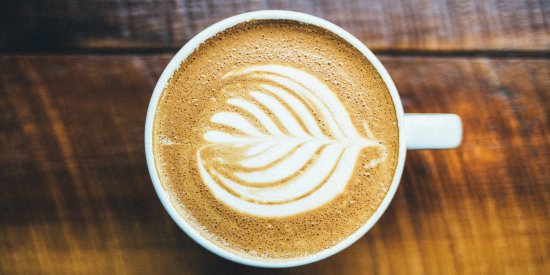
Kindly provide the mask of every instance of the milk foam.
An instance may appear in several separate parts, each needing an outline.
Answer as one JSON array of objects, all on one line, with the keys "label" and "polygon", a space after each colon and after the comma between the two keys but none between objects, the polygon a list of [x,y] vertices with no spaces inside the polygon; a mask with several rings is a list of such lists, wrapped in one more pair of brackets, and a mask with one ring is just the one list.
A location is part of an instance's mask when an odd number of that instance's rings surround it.
[{"label": "milk foam", "polygon": [[[237,111],[221,111],[211,116],[212,128],[204,134],[205,144],[198,149],[197,156],[199,171],[202,179],[217,199],[234,209],[251,215],[269,217],[278,217],[294,215],[315,209],[324,205],[343,192],[355,169],[358,157],[362,150],[369,147],[385,147],[371,135],[369,128],[365,129],[366,137],[361,135],[352,123],[349,113],[343,104],[329,87],[310,73],[289,66],[277,65],[257,65],[235,70],[223,76],[223,80],[245,79],[253,82],[254,89],[247,91],[240,91],[243,97],[237,97],[227,100],[227,104],[236,107]],[[205,150],[223,149],[224,153],[214,157],[204,154]],[[377,159],[371,160],[367,168],[373,168],[385,159],[384,155]],[[320,122],[326,126],[321,128]]]}]

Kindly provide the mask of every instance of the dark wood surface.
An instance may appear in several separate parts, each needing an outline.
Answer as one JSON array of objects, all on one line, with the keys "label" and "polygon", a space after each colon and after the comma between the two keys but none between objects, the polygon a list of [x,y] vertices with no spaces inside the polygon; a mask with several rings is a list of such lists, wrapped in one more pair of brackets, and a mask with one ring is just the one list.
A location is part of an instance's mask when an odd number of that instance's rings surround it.
[{"label": "dark wood surface", "polygon": [[[0,68],[9,68],[0,75],[1,133],[0,184],[0,273],[121,271],[143,273],[182,271],[193,273],[226,271],[237,272],[253,272],[258,270],[224,260],[199,247],[174,224],[162,207],[151,185],[144,158],[143,128],[146,109],[153,85],[170,56],[29,56],[0,58]],[[332,274],[353,273],[489,273],[541,274],[550,271],[550,187],[550,106],[550,60],[519,59],[392,57],[383,57],[382,61],[392,74],[402,95],[406,112],[453,112],[462,116],[465,128],[464,144],[458,149],[443,151],[410,151],[401,185],[391,206],[377,225],[357,243],[343,252],[319,263],[283,271],[287,273],[327,272]]]},{"label": "dark wood surface", "polygon": [[[264,274],[550,274],[550,1],[511,1],[427,1],[195,1],[151,0],[51,1],[7,1],[0,7],[0,274],[106,274],[116,273],[139,274]],[[189,238],[174,224],[156,197],[146,168],[143,140],[145,114],[154,84],[177,48],[200,30],[219,19],[245,11],[267,8],[291,9],[319,15],[341,25],[377,51],[398,87],[407,112],[447,112],[461,114],[464,124],[464,140],[460,149],[435,151],[409,151],[401,184],[388,210],[370,232],[349,248],[331,258],[306,266],[282,270],[257,269],[230,262],[208,252]]]},{"label": "dark wood surface", "polygon": [[498,0],[488,1],[466,0],[451,1],[441,0],[388,0],[364,1],[360,0],[344,1],[323,0],[289,1],[257,1],[235,0],[222,1],[206,0],[112,0],[94,1],[70,0],[66,1],[56,0],[35,1],[10,1],[3,3],[0,12],[0,50],[20,51],[37,50],[126,49],[142,50],[151,49],[179,48],[199,31],[224,18],[243,12],[265,9],[283,9],[305,12],[325,18],[343,27],[365,42],[373,50],[410,50],[414,51],[433,50],[546,50],[550,48],[550,0]]}]

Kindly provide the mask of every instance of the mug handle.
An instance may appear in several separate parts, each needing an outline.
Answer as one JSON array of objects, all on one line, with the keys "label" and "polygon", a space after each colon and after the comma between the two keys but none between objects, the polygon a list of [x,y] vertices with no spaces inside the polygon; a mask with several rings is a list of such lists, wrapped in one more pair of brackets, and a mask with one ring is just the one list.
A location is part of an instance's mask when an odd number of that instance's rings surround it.
[{"label": "mug handle", "polygon": [[409,114],[405,114],[405,129],[406,149],[449,149],[458,147],[461,143],[463,134],[461,118],[455,114],[423,114],[411,113]]}]

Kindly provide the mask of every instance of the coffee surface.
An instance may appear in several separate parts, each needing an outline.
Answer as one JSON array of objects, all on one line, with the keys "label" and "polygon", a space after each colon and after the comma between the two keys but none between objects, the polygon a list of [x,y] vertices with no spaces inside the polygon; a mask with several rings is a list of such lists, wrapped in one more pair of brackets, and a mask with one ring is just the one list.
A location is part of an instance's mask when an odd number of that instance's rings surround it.
[{"label": "coffee surface", "polygon": [[392,181],[397,161],[398,145],[398,130],[393,102],[385,84],[373,66],[358,50],[337,36],[319,27],[284,20],[259,20],[240,24],[217,35],[205,42],[179,66],[161,95],[154,120],[153,145],[155,160],[160,180],[180,214],[201,234],[217,245],[241,255],[275,260],[306,256],[333,246],[350,235],[368,220],[381,203]]}]

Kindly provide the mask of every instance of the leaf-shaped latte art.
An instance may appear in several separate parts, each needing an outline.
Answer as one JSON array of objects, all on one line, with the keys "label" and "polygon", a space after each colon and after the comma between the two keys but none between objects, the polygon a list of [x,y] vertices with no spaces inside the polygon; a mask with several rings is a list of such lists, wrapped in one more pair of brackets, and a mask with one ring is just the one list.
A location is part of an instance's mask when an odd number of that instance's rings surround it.
[{"label": "leaf-shaped latte art", "polygon": [[354,172],[357,160],[362,150],[367,147],[379,147],[384,153],[377,159],[370,160],[367,168],[373,167],[385,159],[385,147],[375,140],[365,124],[366,137],[362,136],[355,127],[344,105],[326,84],[307,72],[292,67],[279,65],[257,65],[233,71],[225,75],[223,80],[249,83],[247,91],[240,91],[242,96],[232,98],[226,101],[233,111],[221,111],[211,116],[212,128],[204,134],[205,143],[197,152],[198,165],[201,177],[217,199],[238,211],[257,216],[273,217],[294,215],[320,207],[333,199],[343,191]]}]

